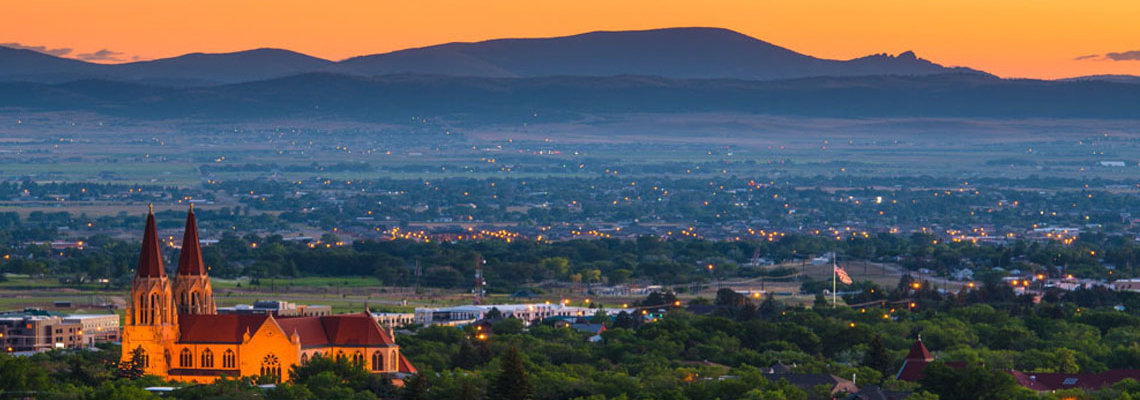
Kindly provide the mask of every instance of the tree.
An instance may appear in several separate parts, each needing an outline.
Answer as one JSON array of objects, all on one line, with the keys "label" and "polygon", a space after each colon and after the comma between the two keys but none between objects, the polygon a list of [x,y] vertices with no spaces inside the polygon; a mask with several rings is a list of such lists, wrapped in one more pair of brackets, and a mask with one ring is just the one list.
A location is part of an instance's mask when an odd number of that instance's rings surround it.
[{"label": "tree", "polygon": [[404,389],[400,399],[405,400],[427,400],[430,398],[428,394],[430,383],[427,376],[421,373],[417,373],[406,380]]},{"label": "tree", "polygon": [[924,376],[919,382],[923,389],[935,394],[942,400],[1001,400],[1027,398],[1036,398],[1036,393],[1018,386],[1012,375],[1001,371],[992,371],[976,363],[972,363],[962,370],[955,370],[942,363],[932,363],[923,370]]},{"label": "tree", "polygon": [[532,396],[532,389],[522,356],[517,347],[511,346],[500,359],[500,371],[488,394],[488,398],[492,400],[529,400]]},{"label": "tree", "polygon": [[615,317],[611,327],[609,328],[619,328],[634,329],[637,327],[638,323],[637,319],[632,315],[624,311],[620,311]]},{"label": "tree", "polygon": [[862,365],[883,373],[886,376],[890,367],[890,360],[883,342],[882,334],[872,337],[871,341],[862,361]]},{"label": "tree", "polygon": [[144,365],[146,356],[144,350],[140,347],[139,347],[131,351],[131,359],[119,362],[119,368],[117,373],[118,377],[134,380],[138,379],[145,375]]},{"label": "tree", "polygon": [[492,307],[484,316],[484,319],[491,320],[495,320],[503,318],[502,312],[496,307]]},{"label": "tree", "polygon": [[455,367],[467,370],[471,370],[480,364],[479,355],[474,347],[469,340],[465,340],[460,343],[460,349],[453,358],[453,364]]},{"label": "tree", "polygon": [[603,324],[609,321],[609,318],[605,310],[599,309],[589,320],[590,323],[595,324]]}]

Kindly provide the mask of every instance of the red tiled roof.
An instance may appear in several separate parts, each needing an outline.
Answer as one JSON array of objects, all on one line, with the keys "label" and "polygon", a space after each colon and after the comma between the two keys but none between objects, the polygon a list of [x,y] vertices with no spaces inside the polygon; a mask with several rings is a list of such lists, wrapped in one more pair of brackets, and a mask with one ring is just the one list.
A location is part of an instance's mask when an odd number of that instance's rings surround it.
[{"label": "red tiled roof", "polygon": [[[914,360],[906,359],[895,379],[912,382],[920,380],[925,376],[923,371],[928,365],[935,363],[932,361]],[[968,366],[966,362],[946,362],[945,365],[953,369],[958,370],[964,369]]]},{"label": "red tiled roof", "polygon": [[290,338],[295,331],[299,335],[302,347],[324,346],[329,344],[328,338],[320,321],[320,317],[282,317],[277,319],[278,323]]},{"label": "red tiled roof", "polygon": [[928,362],[935,360],[932,355],[921,341],[920,337],[912,346],[909,352],[905,358],[905,360],[920,360]]},{"label": "red tiled roof", "polygon": [[369,315],[362,313],[360,314],[352,314],[325,316],[320,317],[326,333],[331,343],[337,345],[390,345],[395,343],[373,318]]},{"label": "red tiled roof", "polygon": [[247,331],[254,335],[269,316],[261,314],[251,314],[239,315],[235,314],[219,315],[197,314],[179,314],[180,343],[242,343],[244,335]]},{"label": "red tiled roof", "polygon": [[166,276],[164,269],[159,241],[157,235],[153,209],[147,216],[141,251],[136,273],[136,277],[156,277],[160,278]]},{"label": "red tiled roof", "polygon": [[1140,380],[1140,370],[1111,370],[1099,373],[1030,373],[1011,370],[1006,371],[1014,376],[1020,386],[1038,391],[1048,391],[1077,388],[1082,389],[1099,389],[1105,386],[1109,386],[1128,378]]},{"label": "red tiled roof", "polygon": [[295,330],[300,337],[302,346],[307,347],[328,345],[349,346],[383,346],[395,344],[393,340],[370,315],[360,313],[358,314],[349,314],[314,317],[281,317],[276,319],[287,335],[292,335]]},{"label": "red tiled roof", "polygon": [[416,368],[401,354],[398,358],[398,372],[403,373],[414,374],[418,372]]},{"label": "red tiled roof", "polygon": [[206,271],[203,260],[195,215],[192,206],[187,216],[186,225],[177,272],[178,275],[206,275]]}]

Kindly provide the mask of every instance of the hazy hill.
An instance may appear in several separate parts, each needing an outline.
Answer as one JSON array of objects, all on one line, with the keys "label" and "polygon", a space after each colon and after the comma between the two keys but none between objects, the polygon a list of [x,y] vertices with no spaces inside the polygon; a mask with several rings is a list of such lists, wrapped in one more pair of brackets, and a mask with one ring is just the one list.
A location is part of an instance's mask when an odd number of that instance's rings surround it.
[{"label": "hazy hill", "polygon": [[946,68],[919,58],[909,51],[896,56],[881,54],[845,61],[821,59],[801,54],[730,30],[711,28],[673,28],[644,31],[596,32],[572,36],[536,39],[505,39],[471,43],[454,43],[353,58],[336,63],[287,50],[263,49],[217,54],[197,53],[159,60],[106,65],[61,58],[26,50],[0,48],[0,81],[18,81],[58,83],[83,79],[101,79],[178,86],[201,86],[277,78],[309,72],[331,72],[350,75],[375,76],[408,73],[492,77],[589,76],[645,75],[672,78],[722,78],[764,80],[817,76],[918,75],[977,71],[961,68]]},{"label": "hazy hill", "polygon": [[910,51],[895,57],[883,54],[846,61],[820,59],[795,52],[727,29],[711,28],[671,28],[641,31],[596,32],[564,37],[533,39],[504,39],[470,43],[454,43],[353,58],[327,67],[327,71],[364,75],[381,75],[411,73],[501,77],[648,75],[677,78],[726,78],[764,80],[817,76],[896,75],[929,75],[964,70],[947,68],[918,58]]},{"label": "hazy hill", "polygon": [[1061,79],[1061,81],[1100,81],[1120,83],[1140,84],[1140,76],[1130,75],[1091,75],[1089,76],[1085,76]]},{"label": "hazy hill", "polygon": [[211,82],[232,83],[274,78],[299,74],[316,70],[333,62],[326,60],[287,50],[265,48],[238,52],[214,54],[196,53],[170,58],[117,65],[112,69],[120,79],[132,77],[139,81],[164,82]]},{"label": "hazy hill", "polygon": [[1005,118],[1104,118],[1137,119],[1134,104],[1140,104],[1140,85],[1097,81],[1061,82],[1031,80],[1003,80],[977,74],[956,74],[921,76],[824,77],[771,81],[673,79],[645,76],[502,78],[397,75],[374,78],[329,74],[306,74],[271,80],[206,87],[177,88],[94,80],[62,84],[0,83],[0,108],[53,111],[82,110],[136,118],[198,118],[206,120],[246,120],[266,118],[318,118],[392,122],[408,121],[410,117],[441,117],[465,123],[572,120],[589,115],[633,113],[681,113],[726,112],[778,115],[870,118],[907,116]]},{"label": "hazy hill", "polygon": [[319,69],[332,62],[287,50],[273,49],[260,49],[229,53],[208,54],[196,53],[171,58],[119,64],[99,64],[57,57],[28,50],[0,47],[0,80],[48,83],[58,83],[86,79],[99,79],[181,86],[232,83],[275,78],[303,73]]}]

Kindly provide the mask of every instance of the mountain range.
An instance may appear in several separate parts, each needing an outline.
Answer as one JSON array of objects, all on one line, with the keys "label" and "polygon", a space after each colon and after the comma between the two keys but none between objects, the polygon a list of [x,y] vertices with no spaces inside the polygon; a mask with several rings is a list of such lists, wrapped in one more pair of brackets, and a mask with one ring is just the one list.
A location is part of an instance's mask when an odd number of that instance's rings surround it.
[{"label": "mountain range", "polygon": [[547,76],[600,76],[639,75],[686,79],[728,78],[750,80],[771,80],[821,76],[927,75],[947,73],[981,73],[967,68],[948,68],[920,58],[908,51],[897,55],[879,54],[848,60],[831,60],[812,57],[729,30],[716,28],[671,28],[643,31],[602,31],[562,37],[531,39],[503,39],[469,43],[452,43],[351,58],[336,62],[281,49],[261,49],[219,54],[194,53],[172,58],[117,64],[99,64],[57,57],[29,50],[0,48],[0,81],[59,83],[85,79],[100,79],[174,86],[202,86],[278,78],[305,73],[324,72],[363,76],[376,76],[396,74],[426,74],[502,78],[523,78]]},{"label": "mountain range", "polygon": [[851,118],[878,117],[1085,118],[1140,119],[1134,105],[1140,103],[1140,78],[1125,76],[1096,76],[1053,81],[1006,79],[968,68],[940,66],[907,52],[894,56],[881,54],[848,60],[826,60],[805,55],[728,30],[708,28],[678,28],[643,31],[602,32],[543,39],[508,39],[440,45],[333,61],[285,50],[261,49],[222,54],[189,54],[172,58],[120,64],[96,64],[24,50],[0,48],[0,110],[83,111],[133,118],[197,118],[211,120],[240,120],[270,118],[317,118],[407,122],[412,117],[437,116],[461,123],[529,122],[541,115],[543,121],[566,120],[610,113],[662,113],[723,112]]}]

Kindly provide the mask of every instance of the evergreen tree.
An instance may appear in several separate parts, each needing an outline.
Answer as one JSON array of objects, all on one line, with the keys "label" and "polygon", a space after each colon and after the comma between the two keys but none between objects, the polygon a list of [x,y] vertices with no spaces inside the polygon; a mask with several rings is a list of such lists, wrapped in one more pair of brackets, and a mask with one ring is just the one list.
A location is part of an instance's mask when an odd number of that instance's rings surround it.
[{"label": "evergreen tree", "polygon": [[467,370],[471,370],[480,364],[479,355],[475,348],[471,344],[467,339],[461,342],[459,350],[453,359],[453,364],[455,367]]},{"label": "evergreen tree", "polygon": [[126,379],[135,380],[140,378],[145,375],[144,363],[145,352],[139,347],[131,352],[132,355],[130,359],[119,363],[118,376]]},{"label": "evergreen tree", "polygon": [[504,353],[500,360],[500,372],[488,394],[488,399],[493,400],[528,400],[532,398],[532,388],[523,362],[522,355],[516,347],[512,346]]},{"label": "evergreen tree", "polygon": [[862,365],[883,373],[886,376],[890,367],[890,360],[882,340],[882,335],[875,335],[872,339],[862,361]]}]

